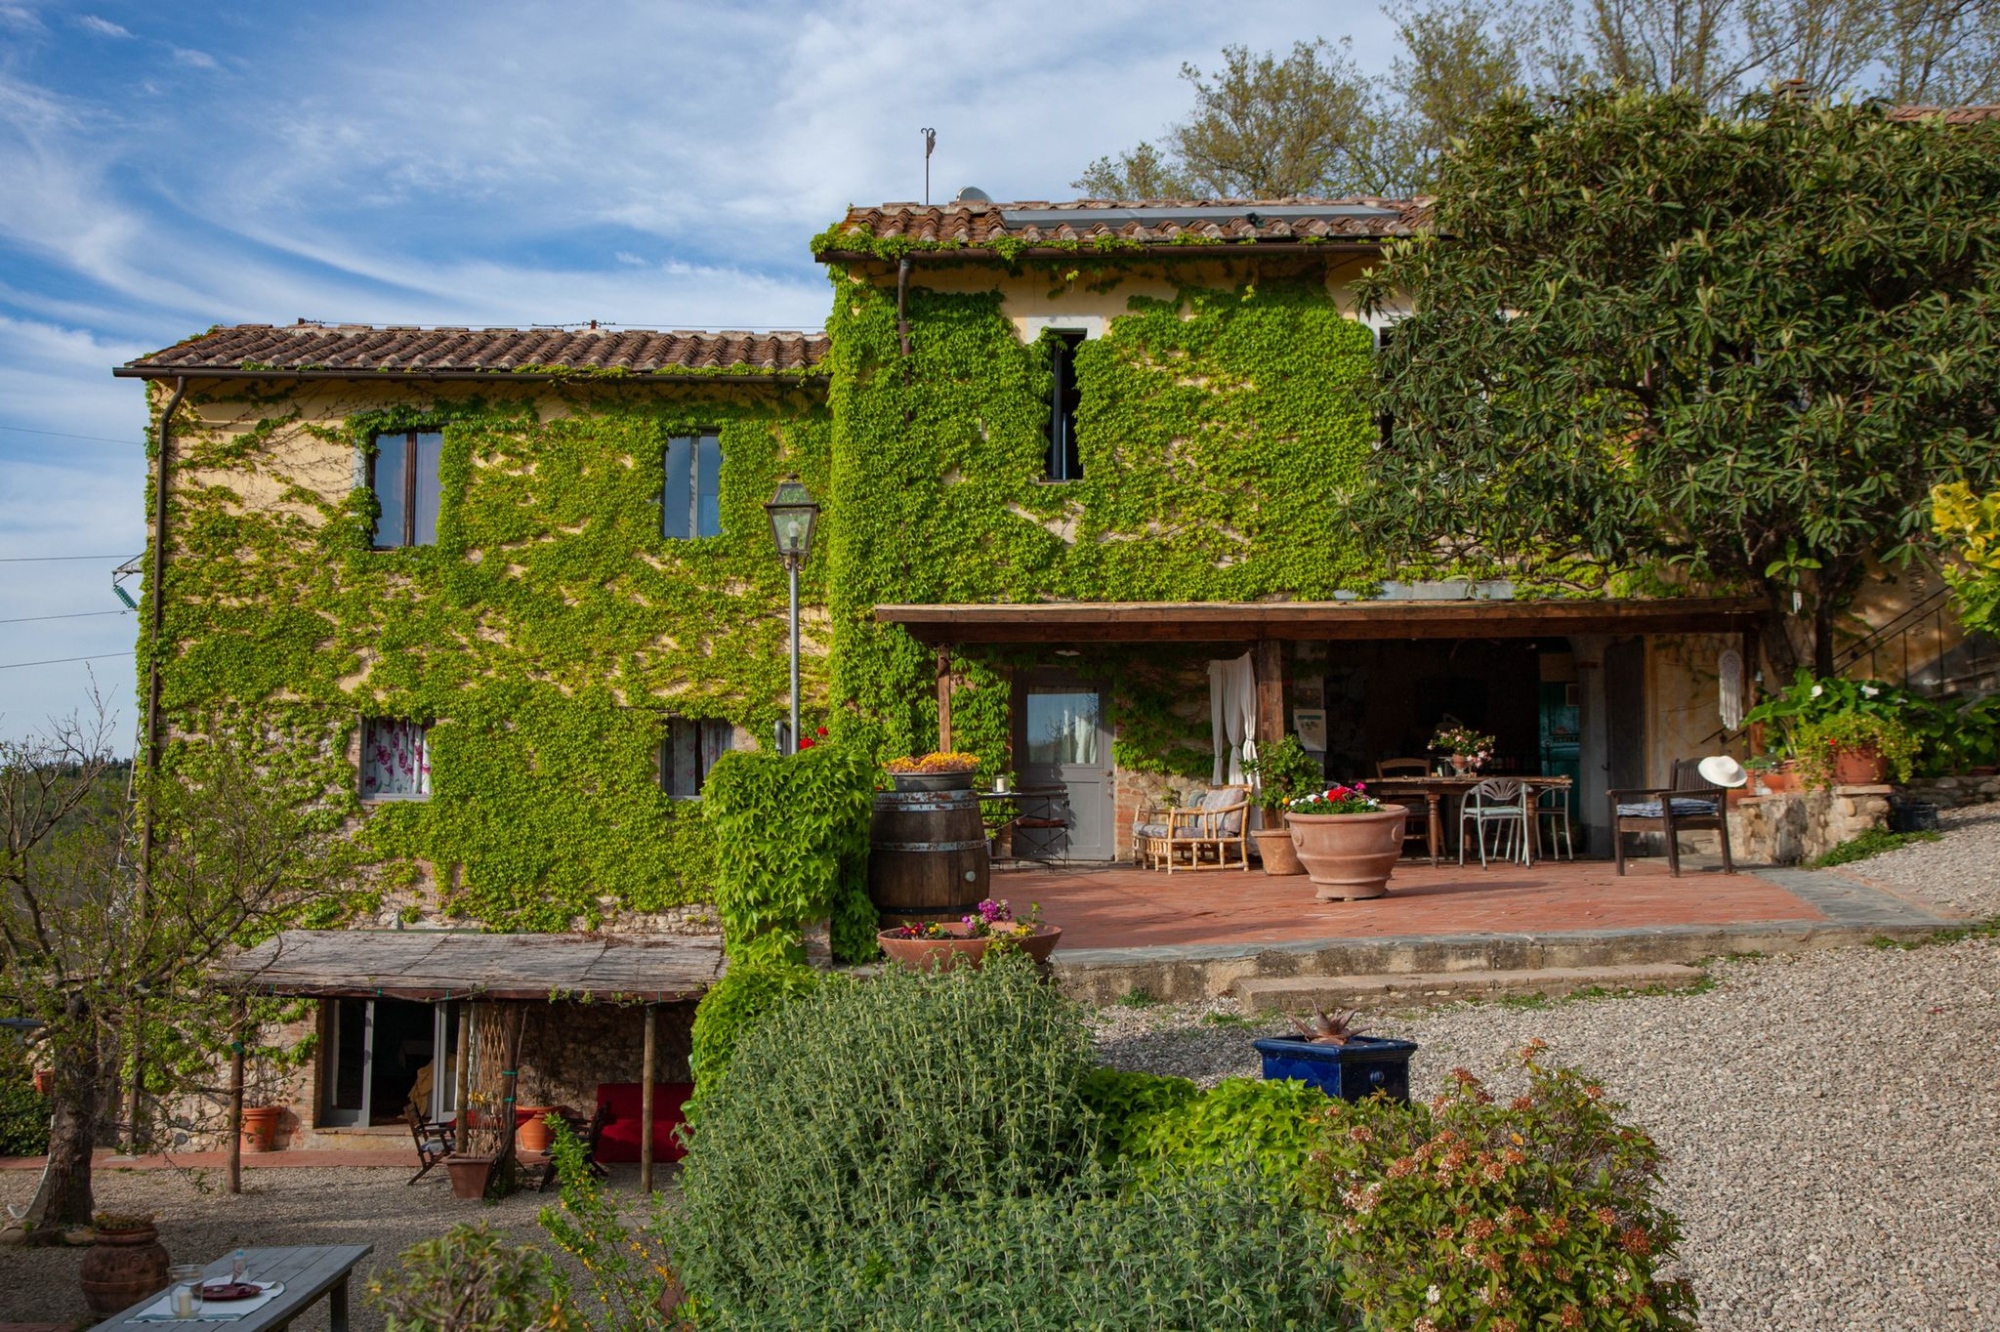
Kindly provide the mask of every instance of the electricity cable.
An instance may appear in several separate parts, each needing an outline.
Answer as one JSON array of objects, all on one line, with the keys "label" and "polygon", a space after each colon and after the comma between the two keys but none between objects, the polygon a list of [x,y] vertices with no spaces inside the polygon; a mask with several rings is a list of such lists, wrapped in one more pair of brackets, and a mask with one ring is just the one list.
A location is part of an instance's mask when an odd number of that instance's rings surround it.
[{"label": "electricity cable", "polygon": [[0,618],[0,624],[18,623],[113,615],[121,616],[131,614],[131,610],[116,610],[5,618]]},{"label": "electricity cable", "polygon": [[0,557],[0,562],[8,563],[17,562],[50,562],[91,560],[124,559],[129,557],[113,554],[111,555],[74,555],[27,557]]},{"label": "electricity cable", "polygon": [[122,439],[42,430],[31,428],[0,424],[0,430],[17,433],[26,433],[58,438],[124,444],[143,443],[143,440]]},{"label": "electricity cable", "polygon": [[16,663],[0,663],[0,670],[110,659],[117,658],[128,658],[133,654],[126,652],[120,652],[68,658]]}]

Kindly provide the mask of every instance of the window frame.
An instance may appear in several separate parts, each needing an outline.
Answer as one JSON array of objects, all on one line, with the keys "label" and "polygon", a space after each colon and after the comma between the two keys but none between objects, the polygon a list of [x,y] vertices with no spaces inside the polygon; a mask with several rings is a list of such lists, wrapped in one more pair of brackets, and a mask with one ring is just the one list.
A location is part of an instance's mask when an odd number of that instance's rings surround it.
[{"label": "window frame", "polygon": [[[437,529],[441,520],[442,500],[442,455],[443,431],[439,428],[413,428],[408,430],[378,432],[371,436],[364,477],[365,484],[377,501],[378,513],[375,530],[371,532],[370,550],[385,551],[437,544]],[[381,442],[385,439],[400,439],[404,447],[402,472],[399,486],[402,510],[400,539],[387,545],[379,543],[381,480]],[[417,539],[419,474],[417,439],[423,435],[436,435],[439,441],[440,465],[437,501],[439,513],[432,516],[432,540],[420,543]]]},{"label": "window frame", "polygon": [[[723,535],[721,471],[726,467],[726,456],[722,445],[720,427],[703,426],[690,431],[669,436],[662,446],[659,501],[659,536],[666,541],[695,541],[715,539]],[[687,533],[668,532],[668,476],[673,445],[684,440],[689,446]],[[701,531],[702,488],[701,456],[703,440],[714,440],[715,474],[713,479],[716,508],[714,531]]]},{"label": "window frame", "polygon": [[[675,713],[667,716],[667,728],[656,749],[656,764],[659,788],[672,801],[689,801],[701,799],[709,770],[721,756],[735,750],[735,725],[723,717],[696,717]],[[695,774],[694,788],[691,793],[678,792],[673,788],[674,728],[677,723],[693,728],[694,740]],[[704,763],[704,727],[712,726],[727,728],[728,741]]]},{"label": "window frame", "polygon": [[[1077,424],[1082,394],[1075,367],[1076,353],[1090,337],[1087,329],[1052,326],[1044,331],[1050,343],[1051,388],[1048,403],[1050,413],[1046,429],[1042,484],[1066,484],[1084,479],[1085,473],[1077,438]],[[1065,398],[1075,398],[1076,407],[1065,410]]]}]

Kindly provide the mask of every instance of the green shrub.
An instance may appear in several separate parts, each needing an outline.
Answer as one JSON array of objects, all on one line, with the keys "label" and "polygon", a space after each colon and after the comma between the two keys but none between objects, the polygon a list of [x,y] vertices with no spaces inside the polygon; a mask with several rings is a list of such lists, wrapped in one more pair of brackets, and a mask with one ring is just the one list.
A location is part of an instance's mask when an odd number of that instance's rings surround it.
[{"label": "green shrub", "polygon": [[1941,835],[1937,832],[1923,831],[1896,833],[1880,829],[1867,829],[1855,837],[1837,845],[1808,863],[1809,868],[1827,868],[1862,860],[1913,843],[1938,841]]},{"label": "green shrub", "polygon": [[[658,1302],[672,1275],[655,1228],[629,1226],[618,1207],[584,1164],[584,1145],[559,1117],[550,1119],[552,1153],[562,1185],[560,1205],[540,1208],[537,1220],[550,1237],[584,1269],[584,1307],[591,1310],[590,1326],[597,1332],[658,1327]],[[657,1218],[664,1195],[656,1192],[649,1201]]]},{"label": "green shrub", "polygon": [[1127,1134],[1129,1154],[1143,1173],[1200,1171],[1220,1166],[1254,1165],[1266,1178],[1287,1186],[1298,1178],[1325,1136],[1322,1122],[1333,1104],[1322,1091],[1297,1081],[1238,1079],[1226,1079],[1180,1108],[1138,1116]]},{"label": "green shrub", "polygon": [[1333,1215],[1333,1252],[1342,1265],[1346,1298],[1376,1327],[1477,1328],[1487,1332],[1526,1332],[1530,1329],[1693,1329],[1694,1297],[1685,1282],[1658,1280],[1655,1268],[1674,1254],[1678,1223],[1653,1202],[1659,1176],[1659,1153],[1645,1133],[1618,1123],[1600,1088],[1572,1070],[1543,1068],[1537,1042],[1524,1051],[1529,1092],[1506,1106],[1497,1105],[1478,1079],[1462,1070],[1429,1108],[1378,1100],[1338,1110],[1313,1178],[1316,1195]]},{"label": "green shrub", "polygon": [[1119,1188],[1116,1177],[1091,1175],[1048,1192],[1023,1196],[928,1200],[854,1233],[823,1267],[790,1266],[758,1304],[705,1304],[699,1322],[705,1332],[715,1329],[864,1328],[882,1332],[958,1329],[968,1332],[1134,1332],[1325,1328],[1338,1325],[1337,1272],[1327,1252],[1323,1221],[1302,1208],[1264,1198],[1255,1180],[1238,1174],[1174,1179],[1148,1189]]},{"label": "green shrub", "polygon": [[1084,1104],[1097,1118],[1097,1131],[1109,1155],[1131,1155],[1147,1132],[1151,1115],[1180,1110],[1201,1096],[1200,1088],[1189,1079],[1095,1067],[1084,1077],[1079,1089]]},{"label": "green shrub", "polygon": [[687,1112],[691,1120],[698,1111],[699,1105],[725,1073],[742,1033],[765,1015],[816,988],[822,973],[802,964],[783,960],[733,964],[700,1001],[692,1028],[690,1061],[695,1087]]},{"label": "green shrub", "polygon": [[48,1151],[50,1102],[33,1088],[31,1069],[24,1044],[11,1033],[0,1032],[0,1156],[36,1156]]},{"label": "green shrub", "polygon": [[485,1224],[453,1226],[444,1236],[414,1245],[400,1255],[397,1266],[370,1280],[369,1295],[386,1314],[388,1332],[582,1332],[588,1326],[551,1285],[551,1265],[546,1254],[530,1246],[508,1247]]},{"label": "green shrub", "polygon": [[1075,1173],[1096,1147],[1077,1087],[1092,1064],[1092,1046],[1078,1007],[1041,982],[1031,960],[1002,955],[979,970],[917,975],[895,967],[870,980],[835,977],[741,1033],[729,1071],[706,1096],[682,1173],[683,1210],[669,1221],[675,1263],[689,1291],[714,1309],[762,1309],[809,1274],[845,1260],[861,1236],[888,1218],[908,1217],[926,1201],[1044,1192]]},{"label": "green shrub", "polygon": [[835,956],[844,961],[864,961],[876,951],[871,913],[862,931],[868,827],[876,773],[872,758],[858,745],[822,743],[789,756],[770,751],[736,751],[720,756],[703,785],[703,808],[714,835],[716,898],[730,960],[803,960],[803,927],[825,919],[835,927]]}]

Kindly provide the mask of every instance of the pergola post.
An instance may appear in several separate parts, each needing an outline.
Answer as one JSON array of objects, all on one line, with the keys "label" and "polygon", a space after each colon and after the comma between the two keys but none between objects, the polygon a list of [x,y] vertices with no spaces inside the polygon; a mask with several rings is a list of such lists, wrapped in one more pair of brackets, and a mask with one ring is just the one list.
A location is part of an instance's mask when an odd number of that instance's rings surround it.
[{"label": "pergola post", "polygon": [[1252,658],[1256,695],[1256,742],[1260,749],[1282,738],[1286,732],[1285,685],[1285,643],[1276,639],[1260,639],[1253,644]]},{"label": "pergola post", "polygon": [[949,645],[940,645],[936,653],[936,689],[938,724],[938,750],[948,752],[953,749],[952,724],[952,693],[951,650]]},{"label": "pergola post", "polygon": [[657,1060],[657,1005],[648,1002],[644,1009],[641,1104],[640,1192],[650,1194],[654,1186],[654,1151],[655,1087]]}]

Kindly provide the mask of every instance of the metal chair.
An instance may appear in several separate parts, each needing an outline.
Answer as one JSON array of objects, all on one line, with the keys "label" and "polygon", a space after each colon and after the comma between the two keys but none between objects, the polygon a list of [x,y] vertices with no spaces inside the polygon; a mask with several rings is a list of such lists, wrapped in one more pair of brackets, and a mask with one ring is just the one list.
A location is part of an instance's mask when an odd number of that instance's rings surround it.
[{"label": "metal chair", "polygon": [[1697,759],[1684,759],[1673,762],[1671,788],[1614,790],[1607,793],[1611,808],[1616,870],[1619,875],[1625,874],[1624,832],[1661,833],[1664,837],[1671,876],[1680,877],[1678,834],[1684,831],[1709,830],[1718,832],[1724,874],[1734,874],[1726,811],[1727,789],[1700,776]]},{"label": "metal chair", "polygon": [[[1537,793],[1534,812],[1538,827],[1546,819],[1549,831],[1548,840],[1544,843],[1547,859],[1574,858],[1573,836],[1570,815],[1570,786],[1563,785],[1540,788]],[[1557,852],[1557,833],[1560,829],[1563,852]]]},{"label": "metal chair", "polygon": [[1378,777],[1402,777],[1406,776],[1421,777],[1429,775],[1431,769],[1430,760],[1420,758],[1394,758],[1379,760],[1376,765]]},{"label": "metal chair", "polygon": [[1533,863],[1527,836],[1528,809],[1524,784],[1517,778],[1490,778],[1480,782],[1469,791],[1461,805],[1459,821],[1459,864],[1465,863],[1465,827],[1472,823],[1483,869],[1489,867],[1484,833],[1489,824],[1497,829],[1494,852],[1497,859],[1501,855],[1507,830],[1510,824],[1517,834],[1515,849],[1505,857],[1525,865]]}]

